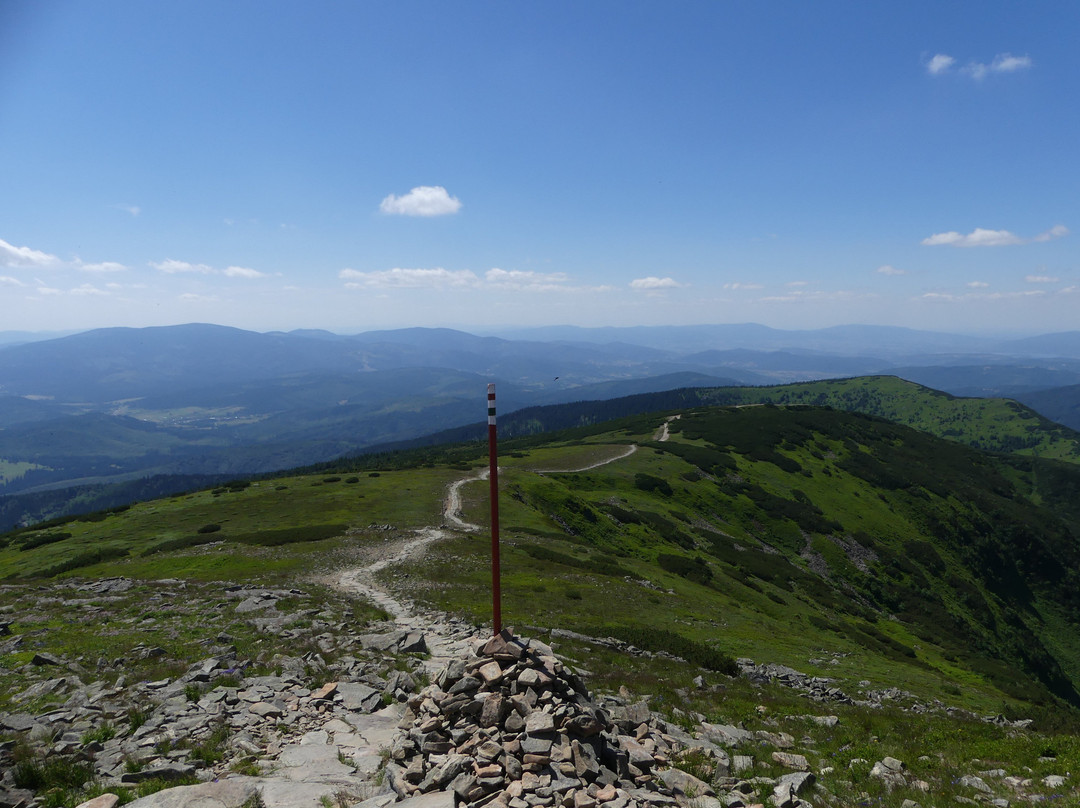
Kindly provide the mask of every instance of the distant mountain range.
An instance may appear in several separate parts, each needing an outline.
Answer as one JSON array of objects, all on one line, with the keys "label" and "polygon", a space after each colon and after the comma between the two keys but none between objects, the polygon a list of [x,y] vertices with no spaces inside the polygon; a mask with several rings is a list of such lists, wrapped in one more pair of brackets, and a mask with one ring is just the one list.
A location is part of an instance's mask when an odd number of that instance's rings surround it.
[{"label": "distant mountain range", "polygon": [[110,328],[33,341],[29,335],[0,335],[0,495],[67,486],[128,481],[154,475],[243,475],[303,465],[476,422],[483,412],[486,383],[497,382],[499,412],[585,400],[604,400],[681,388],[752,386],[854,376],[892,375],[956,395],[1013,397],[1067,426],[1080,429],[1080,331],[1006,341],[900,328],[854,325],[810,331],[785,331],[754,324],[590,329],[557,326],[484,336],[448,329],[409,328],[344,336],[317,330],[260,333],[206,323],[152,328]]},{"label": "distant mountain range", "polygon": [[813,330],[782,330],[756,324],[722,324],[694,326],[649,326],[588,328],[569,326],[558,326],[498,331],[496,335],[507,339],[599,343],[622,342],[681,353],[708,348],[728,349],[745,348],[761,351],[791,350],[853,356],[866,355],[893,359],[921,354],[994,354],[1013,357],[1064,357],[1080,359],[1080,330],[1015,339],[1004,339],[919,330],[901,327],[865,325],[845,325]]}]

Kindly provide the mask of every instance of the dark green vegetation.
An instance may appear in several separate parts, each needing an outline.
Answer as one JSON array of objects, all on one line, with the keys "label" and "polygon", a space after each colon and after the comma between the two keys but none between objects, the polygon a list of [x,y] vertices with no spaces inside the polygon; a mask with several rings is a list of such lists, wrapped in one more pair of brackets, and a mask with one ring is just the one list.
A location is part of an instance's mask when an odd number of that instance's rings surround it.
[{"label": "dark green vegetation", "polygon": [[730,404],[769,403],[781,405],[803,404],[864,413],[907,425],[928,433],[989,451],[1022,454],[1080,462],[1080,433],[1049,420],[1028,407],[1011,400],[996,398],[959,398],[894,377],[878,376],[770,387],[718,389],[704,395],[703,403]]},{"label": "dark green vegetation", "polygon": [[[536,435],[505,443],[503,526],[506,539],[507,611],[512,619],[614,636],[652,649],[684,642],[739,655],[760,656],[763,632],[770,658],[805,668],[814,648],[848,655],[821,671],[861,679],[867,667],[912,689],[933,692],[959,680],[970,703],[987,707],[1078,700],[1080,645],[1077,636],[1080,503],[1080,474],[1072,465],[1023,456],[994,456],[868,416],[804,407],[746,406],[690,410],[670,422],[671,441],[656,441],[660,415],[640,416],[550,436]],[[484,457],[481,444],[362,459],[315,475],[239,484],[10,533],[0,539],[0,568],[8,579],[110,570],[151,577],[159,570],[200,579],[242,575],[254,556],[265,574],[290,575],[364,537],[367,525],[388,523],[403,528],[437,524],[444,485]],[[449,566],[436,555],[418,567],[420,578],[444,585],[416,593],[443,607],[484,617],[486,582],[483,541],[462,537],[445,545],[460,562]],[[643,447],[630,456],[588,471],[539,474],[537,469],[580,468],[622,454],[634,442]],[[471,521],[483,520],[483,509],[466,501]],[[342,477],[366,464],[383,472]]]},{"label": "dark green vegetation", "polygon": [[[370,523],[432,524],[437,522],[443,489],[456,472],[434,469],[411,472],[407,481],[396,473],[385,473],[354,483],[324,477],[287,477],[228,485],[133,506],[56,519],[0,535],[0,580],[57,575],[119,559],[149,577],[165,574],[206,579],[227,579],[232,575],[246,576],[245,570],[257,559],[263,566],[262,574],[287,575],[312,564],[308,544],[326,553],[330,547],[346,546],[364,533]],[[191,549],[180,563],[171,553]],[[214,544],[212,553],[202,548]]]},{"label": "dark green vegetation", "polygon": [[[1053,748],[1062,766],[1080,764],[1074,732],[1080,680],[1080,471],[1075,464],[1029,456],[991,454],[867,415],[803,406],[691,408],[504,441],[501,454],[504,620],[524,632],[556,627],[679,656],[686,662],[633,658],[575,639],[563,647],[592,673],[593,687],[653,693],[654,707],[671,713],[692,708],[717,721],[781,728],[797,736],[813,732],[798,716],[819,710],[793,694],[725,678],[734,656],[785,664],[832,680],[852,696],[896,686],[923,701],[1035,719],[1038,733],[1018,738],[1001,728],[960,719],[829,705],[842,724],[814,740],[822,758],[838,755],[837,777],[853,781],[854,792],[878,793],[867,775],[846,769],[846,758],[901,754],[915,768],[919,754],[933,755],[921,776],[940,783],[973,758],[1004,761],[1050,773],[1039,752]],[[9,533],[0,538],[0,600],[18,605],[48,576],[74,580],[119,573],[152,588],[155,578],[181,578],[204,598],[212,598],[207,582],[255,582],[280,585],[361,563],[358,553],[439,523],[446,486],[484,463],[482,443],[363,458],[301,475],[239,483]],[[406,565],[383,571],[386,583],[423,602],[484,622],[489,618],[488,536],[457,533]],[[223,603],[205,626],[189,614],[135,600],[125,618],[159,632],[146,642],[196,654],[199,634],[225,626],[252,658],[270,657]],[[6,661],[6,692],[19,692],[16,670],[35,649],[91,659],[123,655],[123,648],[61,620],[43,625],[19,618],[10,629],[31,644]],[[484,524],[487,483],[477,481],[462,489],[465,519]],[[680,692],[702,670],[718,690]],[[116,621],[119,638],[133,631]]]},{"label": "dark green vegetation", "polygon": [[[960,398],[891,376],[870,376],[854,378],[758,387],[688,388],[603,401],[590,401],[521,410],[500,420],[500,431],[513,435],[530,434],[596,423],[645,412],[682,409],[699,406],[741,406],[762,404],[814,406],[867,414],[910,426],[924,432],[988,451],[1031,455],[1080,463],[1080,433],[1046,419],[1028,407],[1008,399]],[[480,436],[479,426],[468,430],[452,430],[435,437],[462,439]]]},{"label": "dark green vegetation", "polygon": [[[1075,702],[1080,662],[1077,617],[1080,552],[1080,474],[1074,465],[1021,456],[994,456],[875,418],[814,408],[753,407],[692,410],[671,424],[670,442],[642,441],[647,449],[619,462],[581,473],[535,475],[523,466],[544,467],[536,452],[511,466],[504,478],[503,529],[520,549],[505,556],[512,610],[526,622],[574,627],[586,633],[617,636],[629,628],[662,628],[699,641],[715,641],[736,653],[756,656],[762,642],[792,665],[805,667],[810,647],[853,654],[821,672],[855,671],[867,663],[858,656],[869,651],[896,678],[925,689],[959,678],[968,693],[997,691],[997,701]],[[477,560],[447,572],[428,564],[419,571],[446,583],[435,602],[482,616],[486,580],[481,547],[462,539],[452,550]],[[630,570],[643,583],[585,574],[604,567]],[[589,592],[590,608],[582,610],[566,592]],[[625,429],[642,432],[650,419],[635,419]]]},{"label": "dark green vegetation", "polygon": [[[752,325],[646,329],[536,331],[525,339],[483,337],[445,329],[409,329],[344,336],[315,331],[261,334],[203,323],[150,329],[102,329],[62,338],[0,347],[0,530],[65,514],[82,513],[198,488],[226,479],[271,473],[405,441],[416,441],[438,429],[457,429],[434,442],[482,437],[482,429],[460,427],[480,420],[484,383],[498,381],[500,413],[528,408],[506,422],[507,434],[523,434],[599,422],[636,413],[701,405],[751,402],[804,403],[869,412],[993,451],[1020,451],[1076,460],[1069,435],[1049,435],[1055,428],[1022,408],[1002,412],[1000,400],[983,410],[968,404],[917,401],[928,393],[877,377],[865,383],[871,388],[760,388],[755,393],[714,386],[894,373],[955,392],[1020,394],[1080,380],[1075,333],[1008,343],[887,328],[847,327],[810,332],[783,332]],[[1076,387],[1037,394],[1040,412],[1075,427]],[[918,362],[961,362],[985,364],[921,367]],[[588,401],[551,412],[544,405]],[[963,354],[995,352],[992,360]],[[868,355],[852,356],[853,345]]]},{"label": "dark green vegetation", "polygon": [[[449,376],[431,371],[403,369],[344,388],[325,389],[308,376],[289,379],[287,392],[262,390],[240,404],[216,408],[222,419],[213,426],[162,415],[152,408],[135,413],[160,423],[97,413],[19,424],[0,431],[0,491],[19,492],[0,496],[0,530],[69,513],[82,513],[194,489],[246,474],[323,461],[317,468],[364,470],[386,463],[401,467],[403,461],[387,452],[408,448],[435,447],[432,457],[445,457],[444,443],[484,440],[487,426],[478,423],[408,440],[384,443],[475,417],[474,393],[483,387],[478,377]],[[875,415],[978,448],[1080,462],[1080,433],[1047,420],[1023,405],[1007,399],[962,399],[892,377],[879,376],[765,387],[690,387],[603,400],[524,408],[500,417],[500,435],[518,437],[589,425],[643,413],[705,405],[808,404]],[[580,395],[611,395],[618,391],[705,378],[685,375],[575,388]],[[321,395],[341,402],[331,410],[314,414],[306,407]],[[525,392],[511,386],[501,405],[510,410],[527,397]],[[350,463],[325,460],[358,449],[368,455]],[[285,409],[253,415],[252,402]],[[41,490],[40,485],[67,481],[68,488]]]}]

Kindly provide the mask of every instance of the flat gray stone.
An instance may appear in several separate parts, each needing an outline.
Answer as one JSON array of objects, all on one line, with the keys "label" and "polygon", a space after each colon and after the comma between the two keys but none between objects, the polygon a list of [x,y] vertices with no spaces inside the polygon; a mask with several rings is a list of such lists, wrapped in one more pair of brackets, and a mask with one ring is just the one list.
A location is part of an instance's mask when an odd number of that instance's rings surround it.
[{"label": "flat gray stone", "polygon": [[278,761],[284,768],[282,773],[290,780],[301,782],[305,781],[330,782],[350,782],[355,772],[355,767],[343,764],[338,758],[338,747],[330,745],[292,745],[283,749]]},{"label": "flat gray stone", "polygon": [[709,784],[690,774],[675,768],[670,768],[659,773],[659,778],[668,788],[677,794],[681,793],[688,797],[715,796],[715,791]]},{"label": "flat gray stone", "polygon": [[753,732],[729,725],[713,724],[706,723],[702,725],[706,739],[720,745],[729,746],[753,740]]},{"label": "flat gray stone", "polygon": [[554,721],[554,717],[549,713],[538,710],[535,710],[526,717],[525,724],[525,730],[527,734],[531,735],[554,732],[555,728]]},{"label": "flat gray stone", "polygon": [[395,631],[390,633],[361,635],[357,639],[360,643],[362,648],[384,651],[388,651],[397,647],[406,636],[405,632]]},{"label": "flat gray stone", "polygon": [[115,808],[119,800],[119,796],[111,793],[105,793],[85,802],[79,804],[76,808]]},{"label": "flat gray stone", "polygon": [[398,643],[397,650],[401,653],[428,653],[428,648],[424,635],[419,632],[410,632]]},{"label": "flat gray stone", "polygon": [[121,782],[127,784],[136,784],[149,780],[158,779],[167,781],[176,780],[192,776],[195,771],[194,766],[188,764],[174,763],[166,765],[134,772],[127,772],[121,776]]},{"label": "flat gray stone", "polygon": [[455,808],[455,794],[451,791],[433,792],[407,798],[395,804],[394,808]]},{"label": "flat gray stone", "polygon": [[0,726],[13,731],[17,732],[30,731],[36,724],[34,717],[25,713],[20,713],[16,714],[0,714]]},{"label": "flat gray stone", "polygon": [[803,771],[809,771],[809,764],[805,756],[798,754],[782,752],[777,751],[772,753],[772,759],[777,763],[788,768]]},{"label": "flat gray stone", "polygon": [[250,707],[249,711],[253,714],[263,718],[268,717],[279,717],[284,714],[284,710],[273,704],[266,702],[257,702]]},{"label": "flat gray stone", "polygon": [[338,684],[338,692],[342,699],[342,706],[347,710],[359,710],[365,712],[371,712],[382,705],[382,697],[380,692],[366,685],[359,683],[347,683],[343,682]]},{"label": "flat gray stone", "polygon": [[334,806],[334,795],[340,790],[340,786],[326,783],[302,782],[271,778],[252,778],[260,781],[259,788],[264,808],[325,808],[324,798],[331,800],[330,804]]},{"label": "flat gray stone", "polygon": [[798,772],[782,775],[778,780],[777,786],[787,783],[790,788],[791,793],[797,795],[801,795],[812,787],[816,781],[815,775],[809,772]]},{"label": "flat gray stone", "polygon": [[651,768],[655,762],[653,756],[635,739],[629,736],[619,736],[619,746],[629,754],[629,762],[633,765],[645,769]]},{"label": "flat gray stone", "polygon": [[968,787],[984,793],[991,793],[992,789],[988,786],[982,778],[972,775],[965,775],[960,778],[959,783],[962,786]]},{"label": "flat gray stone", "polygon": [[128,804],[132,808],[239,808],[256,794],[258,790],[253,778],[237,778],[194,785],[169,788],[136,800]]}]

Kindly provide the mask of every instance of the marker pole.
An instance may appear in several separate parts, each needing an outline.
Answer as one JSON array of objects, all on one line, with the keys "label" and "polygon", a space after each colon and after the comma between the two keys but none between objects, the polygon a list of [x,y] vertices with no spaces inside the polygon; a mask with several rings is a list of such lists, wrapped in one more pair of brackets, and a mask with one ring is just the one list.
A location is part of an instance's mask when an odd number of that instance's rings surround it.
[{"label": "marker pole", "polygon": [[502,631],[501,620],[501,597],[498,492],[497,443],[496,422],[495,384],[489,383],[487,387],[488,417],[490,502],[491,542],[493,613],[494,634],[498,634]]}]

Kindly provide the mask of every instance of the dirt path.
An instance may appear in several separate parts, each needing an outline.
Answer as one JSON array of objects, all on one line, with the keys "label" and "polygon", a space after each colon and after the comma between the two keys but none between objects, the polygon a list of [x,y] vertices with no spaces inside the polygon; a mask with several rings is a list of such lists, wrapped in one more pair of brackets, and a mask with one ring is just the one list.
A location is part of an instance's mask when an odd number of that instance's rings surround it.
[{"label": "dirt path", "polygon": [[[429,638],[429,645],[438,646],[453,639],[459,639],[460,629],[451,626],[435,614],[418,615],[412,605],[398,599],[376,581],[376,574],[386,568],[420,558],[431,543],[453,536],[455,531],[476,532],[483,530],[481,526],[465,521],[462,509],[461,487],[469,483],[489,479],[489,470],[485,470],[457,480],[448,486],[443,505],[444,524],[440,527],[426,527],[415,531],[412,537],[389,542],[380,550],[378,559],[366,565],[343,571],[334,577],[332,583],[342,589],[359,594],[369,599],[388,612],[403,629],[424,631]],[[637,451],[638,445],[632,444],[624,451],[590,465],[572,469],[545,470],[538,473],[573,473],[587,471],[629,457]],[[667,441],[669,436],[668,423],[680,416],[670,416],[653,436],[656,441]]]},{"label": "dirt path", "polygon": [[630,456],[638,450],[637,444],[632,444],[624,451],[613,456],[589,465],[570,469],[543,469],[537,470],[534,472],[540,474],[557,473],[577,473],[594,469],[610,463]]},{"label": "dirt path", "polygon": [[445,520],[453,524],[456,528],[467,531],[480,531],[481,527],[463,520],[461,511],[462,503],[460,488],[467,483],[490,479],[490,470],[486,469],[479,474],[461,479],[451,484],[448,488],[447,496],[444,502],[443,512]]},{"label": "dirt path", "polygon": [[669,427],[670,421],[681,419],[681,414],[667,417],[662,425],[654,434],[653,438],[655,441],[662,442],[668,441],[670,436]]}]

